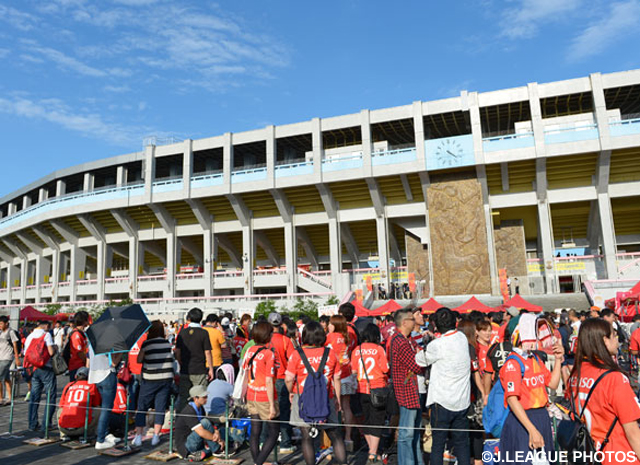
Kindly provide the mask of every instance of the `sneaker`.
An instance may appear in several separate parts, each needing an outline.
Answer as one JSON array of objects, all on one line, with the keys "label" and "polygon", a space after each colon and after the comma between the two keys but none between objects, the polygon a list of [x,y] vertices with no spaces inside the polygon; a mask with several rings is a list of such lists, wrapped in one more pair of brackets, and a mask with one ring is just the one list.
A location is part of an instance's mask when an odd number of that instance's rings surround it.
[{"label": "sneaker", "polygon": [[151,441],[151,445],[154,447],[158,445],[160,442],[160,436],[154,434]]},{"label": "sneaker", "polygon": [[283,456],[290,455],[294,453],[295,453],[296,449],[292,446],[287,446],[289,447],[280,447],[279,450],[279,454]]},{"label": "sneaker", "polygon": [[219,448],[221,449],[216,450],[218,451],[212,453],[212,456],[218,458],[223,457],[225,456],[225,452],[224,447]]},{"label": "sneaker", "polygon": [[133,438],[132,445],[134,447],[141,447],[142,443],[142,436],[138,434]]},{"label": "sneaker", "polygon": [[187,460],[191,462],[200,462],[206,459],[208,456],[207,451],[206,453],[205,450],[190,454],[187,456]]},{"label": "sneaker", "polygon": [[110,449],[114,447],[115,447],[116,443],[106,438],[104,442],[96,442],[95,447],[96,450],[103,450]]},{"label": "sneaker", "polygon": [[109,434],[107,435],[106,435],[105,439],[112,441],[115,444],[119,443],[121,440],[122,439],[115,436],[113,434]]},{"label": "sneaker", "polygon": [[31,393],[30,391],[28,392],[27,393],[24,399],[25,402],[28,402],[30,398]]}]

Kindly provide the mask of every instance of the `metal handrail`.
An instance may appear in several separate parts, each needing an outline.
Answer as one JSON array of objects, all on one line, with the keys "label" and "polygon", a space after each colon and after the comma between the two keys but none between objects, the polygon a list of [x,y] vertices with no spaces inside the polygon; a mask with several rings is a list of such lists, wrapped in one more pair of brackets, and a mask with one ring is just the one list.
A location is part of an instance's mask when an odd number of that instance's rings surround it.
[{"label": "metal handrail", "polygon": [[231,172],[231,177],[236,176],[244,174],[248,174],[262,172],[266,172],[267,168],[263,166],[263,167],[254,168],[250,169],[234,171]]},{"label": "metal handrail", "polygon": [[363,154],[361,150],[360,152],[354,152],[349,155],[341,157],[324,158],[321,163],[326,164],[337,163],[345,161],[354,160],[359,160],[363,158]]},{"label": "metal handrail", "polygon": [[582,126],[564,126],[556,128],[548,129],[546,126],[544,129],[544,134],[551,133],[566,132],[570,132],[580,130],[597,129],[598,126],[597,123],[592,123]]},{"label": "metal handrail", "polygon": [[527,132],[525,133],[515,133],[504,135],[499,136],[495,136],[483,138],[483,142],[492,142],[496,141],[505,140],[515,139],[527,137],[533,137],[535,133],[531,132]]},{"label": "metal handrail", "polygon": [[156,187],[165,185],[178,184],[182,182],[184,177],[180,176],[175,176],[167,178],[162,178],[162,180],[152,182],[152,187]]},{"label": "metal handrail", "polygon": [[381,157],[401,154],[406,153],[413,153],[417,152],[415,147],[412,147],[408,148],[389,150],[381,150],[370,153],[372,157]]},{"label": "metal handrail", "polygon": [[307,166],[312,166],[314,162],[310,161],[303,161],[305,162],[301,162],[293,163],[276,165],[275,168],[276,171],[283,170],[293,169],[295,168]]},{"label": "metal handrail", "polygon": [[213,179],[220,178],[224,176],[224,172],[212,172],[214,173],[205,174],[194,176],[191,177],[191,182],[196,181],[209,179]]},{"label": "metal handrail", "polygon": [[312,274],[301,268],[298,268],[298,273],[303,276],[321,285],[326,288],[330,289],[332,288],[332,284],[319,277]]}]

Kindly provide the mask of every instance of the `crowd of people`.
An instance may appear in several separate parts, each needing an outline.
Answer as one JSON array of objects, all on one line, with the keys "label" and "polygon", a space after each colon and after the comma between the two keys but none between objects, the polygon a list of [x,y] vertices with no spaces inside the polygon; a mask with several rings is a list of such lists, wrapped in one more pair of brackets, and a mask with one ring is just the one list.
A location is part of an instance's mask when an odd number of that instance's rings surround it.
[{"label": "crowd of people", "polygon": [[[378,465],[394,450],[399,464],[441,464],[455,460],[462,465],[486,463],[483,448],[487,439],[498,438],[501,462],[530,451],[553,452],[557,444],[552,418],[565,407],[565,416],[578,412],[598,450],[626,453],[626,462],[635,463],[640,455],[640,408],[628,372],[638,367],[635,358],[640,352],[640,316],[628,332],[610,309],[538,315],[511,307],[505,312],[461,314],[444,307],[427,316],[418,307],[407,307],[381,318],[356,318],[354,305],[345,302],[332,316],[304,317],[297,321],[277,312],[258,317],[208,314],[193,307],[182,324],[155,321],[127,354],[94,354],[85,333],[91,321],[87,312],[77,312],[68,328],[42,321],[26,335],[9,329],[7,317],[0,317],[0,382],[3,404],[12,391],[8,368],[25,366],[24,376],[29,382],[29,429],[36,431],[55,423],[65,438],[96,437],[96,449],[113,448],[124,434],[126,409],[134,413],[133,446],[139,446],[150,436],[152,446],[158,445],[169,428],[174,428],[175,449],[182,457],[194,462],[240,449],[246,441],[255,464],[263,465],[274,450],[286,456],[300,449],[306,465],[315,464],[320,455],[330,453],[335,463],[346,463],[348,454],[360,445],[367,450],[367,464]],[[51,358],[60,351],[68,364],[68,378],[58,405],[48,401],[41,422],[37,420],[41,396],[56,399],[57,383]],[[487,408],[506,409],[498,433],[488,427]],[[250,429],[235,427],[225,430],[225,418],[231,412],[236,417],[250,419]],[[173,401],[176,407],[175,422],[170,422],[166,413]],[[144,432],[152,425],[152,435]]]}]

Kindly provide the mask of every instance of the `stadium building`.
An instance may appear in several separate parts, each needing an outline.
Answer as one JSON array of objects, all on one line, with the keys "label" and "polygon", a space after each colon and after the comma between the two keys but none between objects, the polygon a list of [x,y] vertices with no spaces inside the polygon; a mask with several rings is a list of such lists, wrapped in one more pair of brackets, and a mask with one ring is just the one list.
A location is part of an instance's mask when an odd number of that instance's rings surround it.
[{"label": "stadium building", "polygon": [[524,295],[579,291],[586,280],[640,276],[640,69],[483,93],[462,91],[457,97],[333,117],[173,143],[150,140],[141,151],[59,170],[0,199],[0,302],[2,306],[93,303],[131,297],[155,308],[240,306],[264,298],[284,299],[341,297],[347,292],[408,283],[414,296],[499,294],[500,276]]}]

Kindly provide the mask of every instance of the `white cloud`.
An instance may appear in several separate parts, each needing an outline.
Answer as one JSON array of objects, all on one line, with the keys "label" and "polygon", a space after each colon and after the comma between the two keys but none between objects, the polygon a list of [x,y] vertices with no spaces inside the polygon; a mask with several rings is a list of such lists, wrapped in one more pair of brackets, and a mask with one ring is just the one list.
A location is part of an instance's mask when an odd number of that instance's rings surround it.
[{"label": "white cloud", "polygon": [[15,96],[8,98],[0,98],[0,112],[19,117],[30,119],[43,120],[86,136],[106,141],[114,145],[130,147],[140,143],[144,134],[150,133],[150,129],[146,127],[136,127],[107,121],[97,114],[93,113],[78,113],[60,99],[42,99],[38,101],[24,96]]},{"label": "white cloud", "polygon": [[0,48],[0,58],[3,58],[9,55],[10,54],[10,50],[5,48]]},{"label": "white cloud", "polygon": [[575,11],[583,5],[583,0],[517,0],[518,5],[513,8],[509,8],[504,11],[501,23],[501,34],[506,37],[513,39],[530,38],[536,35],[541,24],[545,22],[553,22],[564,18],[567,13]]},{"label": "white cloud", "polygon": [[57,64],[62,68],[87,76],[94,77],[103,77],[107,75],[105,71],[92,67],[83,63],[78,60],[52,48],[36,46],[31,48],[32,52],[40,53],[41,55]]},{"label": "white cloud", "polygon": [[0,20],[4,21],[16,28],[22,31],[29,31],[33,29],[37,21],[37,17],[8,6],[0,5]]},{"label": "white cloud", "polygon": [[117,3],[129,6],[145,6],[157,3],[159,1],[157,0],[114,0],[115,3]]},{"label": "white cloud", "polygon": [[579,35],[573,40],[568,52],[568,58],[573,61],[577,61],[590,56],[597,55],[617,41],[638,33],[640,26],[640,0],[629,0],[624,2],[612,3],[606,15],[588,27]]},{"label": "white cloud", "polygon": [[125,85],[119,86],[108,85],[103,88],[104,91],[114,93],[123,93],[130,92],[131,88],[129,86]]}]

